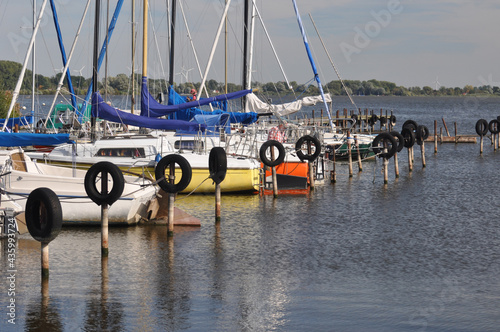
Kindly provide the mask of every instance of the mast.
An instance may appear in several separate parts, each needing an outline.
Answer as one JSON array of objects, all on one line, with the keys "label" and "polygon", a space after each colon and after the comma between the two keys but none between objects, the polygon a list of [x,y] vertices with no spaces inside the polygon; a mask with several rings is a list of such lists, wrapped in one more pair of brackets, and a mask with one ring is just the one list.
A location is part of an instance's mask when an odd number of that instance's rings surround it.
[{"label": "mast", "polygon": [[[34,43],[40,24],[43,15],[47,0],[43,1],[38,18],[34,29],[31,37],[27,52],[21,71],[18,81],[14,90],[12,94],[12,99],[6,116],[6,120],[9,118],[15,105],[17,101],[24,77],[29,59],[33,48]],[[2,131],[5,131],[8,121],[5,121],[2,128]]]},{"label": "mast", "polygon": [[135,47],[136,49],[135,41],[136,43],[135,34],[135,0],[132,0],[132,23],[131,27],[132,39],[132,78],[131,80],[132,84],[132,88],[131,109],[131,114],[134,114],[135,98]]},{"label": "mast", "polygon": [[175,52],[174,48],[175,44],[175,36],[176,14],[176,5],[177,1],[176,0],[172,0],[171,19],[171,29],[170,38],[171,36],[170,43],[170,56],[169,71],[170,69],[169,76],[169,85],[173,87],[174,81],[174,56]]},{"label": "mast", "polygon": [[324,93],[320,80],[309,45],[305,31],[303,27],[299,11],[295,0],[292,0],[296,14],[299,27],[302,34],[304,43],[311,65],[314,74],[314,78],[316,81],[322,97],[326,112],[328,116],[331,129],[334,130],[334,125],[331,116],[330,111],[325,98]]},{"label": "mast", "polygon": [[[32,92],[31,111],[31,115],[34,120],[35,99],[35,90],[36,86],[35,77],[35,68],[36,50],[35,43],[33,44],[32,65]],[[33,0],[33,30],[35,29],[36,23],[36,0]],[[32,128],[34,129],[34,125]]]},{"label": "mast", "polygon": [[[93,84],[92,91],[92,95],[98,91],[98,66],[99,58],[98,54],[99,36],[99,29],[100,7],[100,0],[96,0],[96,4],[94,30],[93,60],[93,69],[92,84]],[[93,114],[95,113],[92,111],[91,120],[91,140],[94,141],[96,140],[96,130],[95,132],[96,119]],[[93,98],[92,105],[93,110],[97,111],[98,106],[97,103],[97,98]]]},{"label": "mast", "polygon": [[[249,0],[245,0],[244,7],[244,32],[243,30],[244,35],[243,62],[243,76],[242,87],[243,89],[247,89],[247,81],[248,65],[247,61],[248,49],[248,45],[249,23]],[[242,109],[245,109],[246,96],[242,99]]]},{"label": "mast", "polygon": [[143,0],[143,30],[142,59],[142,75],[143,79],[148,76],[147,75],[147,46],[148,20],[147,16],[148,10],[148,0]]}]

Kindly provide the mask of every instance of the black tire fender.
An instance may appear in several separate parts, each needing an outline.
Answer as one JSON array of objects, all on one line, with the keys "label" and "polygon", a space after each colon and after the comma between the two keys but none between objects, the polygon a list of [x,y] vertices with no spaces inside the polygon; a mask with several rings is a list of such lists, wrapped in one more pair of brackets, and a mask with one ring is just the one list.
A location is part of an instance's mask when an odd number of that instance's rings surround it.
[{"label": "black tire fender", "polygon": [[409,119],[411,120],[408,120],[404,122],[402,127],[405,128],[405,127],[409,127],[415,132],[417,130],[418,126],[417,122],[413,120]]},{"label": "black tire fender", "polygon": [[489,130],[492,134],[498,134],[500,131],[500,121],[496,119],[490,121],[488,126]]},{"label": "black tire fender", "polygon": [[209,156],[209,167],[210,177],[216,184],[220,184],[225,178],[227,171],[227,158],[225,150],[221,147],[215,147],[211,149]]},{"label": "black tire fender", "polygon": [[419,125],[417,128],[416,134],[417,144],[421,145],[429,136],[429,130],[427,127],[423,125]]},{"label": "black tire fender", "polygon": [[[295,148],[297,155],[301,161],[306,160],[310,161],[314,161],[319,155],[321,152],[321,144],[318,138],[308,135],[306,135],[302,137],[296,142]],[[302,151],[302,147],[304,143],[311,143],[314,145],[315,151],[311,154],[305,153]]]},{"label": "black tire fender", "polygon": [[[269,167],[273,167],[278,165],[282,163],[284,161],[285,157],[285,150],[283,145],[279,142],[275,140],[269,140],[262,144],[260,148],[259,153],[260,159],[263,164]],[[269,158],[267,157],[266,152],[268,148],[273,148],[273,146],[277,148],[279,153],[277,158],[273,161]]]},{"label": "black tire fender", "polygon": [[[84,184],[86,192],[90,199],[98,205],[106,204],[111,205],[119,199],[123,193],[125,181],[124,180],[123,174],[119,168],[115,164],[106,161],[102,161],[91,166],[85,175]],[[96,184],[99,174],[101,174],[101,178],[107,178],[108,173],[111,177],[114,185],[110,191],[108,187],[108,192],[102,192],[96,188]]]},{"label": "black tire fender", "polygon": [[[183,190],[190,184],[192,176],[192,169],[189,163],[183,156],[176,154],[171,154],[162,158],[158,163],[155,168],[155,179],[160,182],[157,182],[161,189],[168,193],[175,193],[179,192]],[[179,182],[175,184],[171,184],[168,177],[165,176],[165,172],[169,169],[171,164],[177,164],[183,173]]]},{"label": "black tire fender", "polygon": [[[375,137],[372,143],[372,148],[375,154],[377,154],[381,158],[389,159],[397,152],[398,144],[394,136],[386,132],[379,134]],[[384,153],[384,145],[388,144],[388,151]]]},{"label": "black tire fender", "polygon": [[396,125],[396,117],[395,115],[391,115],[389,119],[391,123],[393,126]]},{"label": "black tire fender", "polygon": [[412,128],[407,126],[408,127],[403,127],[401,134],[404,138],[404,145],[406,148],[410,148],[414,146],[415,142],[415,136],[414,132]]},{"label": "black tire fender", "polygon": [[26,223],[29,232],[34,239],[41,242],[47,243],[56,238],[60,231],[62,226],[62,210],[61,205],[57,196],[51,189],[43,187],[33,190],[29,195],[26,203],[25,212]]},{"label": "black tire fender", "polygon": [[480,136],[485,136],[488,132],[488,124],[487,120],[483,119],[479,119],[476,123],[475,127],[476,131],[476,133]]},{"label": "black tire fender", "polygon": [[391,131],[390,133],[397,141],[397,152],[400,152],[404,147],[404,138],[399,132],[395,131]]}]

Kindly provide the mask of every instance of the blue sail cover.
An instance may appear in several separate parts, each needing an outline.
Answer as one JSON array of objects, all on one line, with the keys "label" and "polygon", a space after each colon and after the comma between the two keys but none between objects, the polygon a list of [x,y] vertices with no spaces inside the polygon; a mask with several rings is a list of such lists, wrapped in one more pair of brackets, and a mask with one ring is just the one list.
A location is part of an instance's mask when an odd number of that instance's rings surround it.
[{"label": "blue sail cover", "polygon": [[[100,94],[97,92],[92,95],[92,116],[101,118],[102,119],[118,123],[147,128],[167,130],[177,130],[177,129],[189,131],[204,131],[207,125],[197,123],[177,120],[150,118],[121,111],[105,103]],[[98,105],[97,109],[93,108],[96,103]]]},{"label": "blue sail cover", "polygon": [[48,134],[26,133],[16,133],[0,132],[0,146],[5,147],[29,146],[38,145],[56,145],[66,143],[74,143],[69,138],[69,134]]},{"label": "blue sail cover", "polygon": [[[241,112],[229,112],[221,110],[208,111],[204,111],[193,106],[198,106],[201,102],[204,105],[215,102],[223,102],[229,99],[239,98],[253,91],[251,90],[244,90],[224,95],[208,98],[204,98],[199,101],[190,102],[186,103],[186,98],[178,94],[174,89],[170,88],[168,102],[172,106],[179,106],[183,104],[175,114],[175,119],[189,121],[194,118],[195,115],[202,114],[206,115],[223,114],[229,114],[229,123],[240,123],[244,125],[252,124],[258,120],[258,114],[254,112],[249,112],[245,113]],[[186,109],[184,106],[188,104],[197,104]],[[247,92],[237,97],[233,97],[240,93],[242,93]],[[233,98],[227,98],[227,96],[231,96]],[[204,103],[205,99],[209,102]]]},{"label": "blue sail cover", "polygon": [[[194,116],[192,122],[206,125],[205,136],[219,136],[221,131],[227,133],[225,134],[230,134],[229,118],[229,114],[226,113],[222,114],[215,114],[205,115],[199,114]],[[193,132],[181,130],[177,130],[177,134],[197,134],[197,132]]]},{"label": "blue sail cover", "polygon": [[[26,126],[33,123],[33,116],[21,116],[23,117],[10,118],[8,119],[6,127],[11,128],[15,126],[16,124],[20,126]],[[5,122],[5,119],[0,119],[0,126],[3,126]]]},{"label": "blue sail cover", "polygon": [[[198,100],[187,102],[186,101],[185,97],[176,98],[176,102],[165,105],[158,103],[149,92],[147,86],[147,77],[142,77],[141,98],[141,115],[151,117],[161,117],[178,111],[207,105],[213,103],[226,101],[228,100],[240,98],[252,92],[252,89],[239,91],[207,98],[203,98]],[[170,100],[170,94],[173,89],[169,89],[169,102]],[[184,118],[184,120],[190,120],[188,119]]]}]

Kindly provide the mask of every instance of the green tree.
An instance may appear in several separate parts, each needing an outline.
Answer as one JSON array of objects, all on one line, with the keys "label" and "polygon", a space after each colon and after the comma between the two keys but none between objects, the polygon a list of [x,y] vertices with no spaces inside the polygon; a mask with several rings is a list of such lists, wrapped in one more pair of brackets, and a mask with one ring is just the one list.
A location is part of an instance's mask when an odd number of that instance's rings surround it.
[{"label": "green tree", "polygon": [[[12,100],[12,93],[9,91],[0,91],[0,117],[1,119],[5,119],[7,115],[10,104]],[[16,103],[16,104],[10,116],[11,118],[20,116],[20,108],[19,104]]]}]

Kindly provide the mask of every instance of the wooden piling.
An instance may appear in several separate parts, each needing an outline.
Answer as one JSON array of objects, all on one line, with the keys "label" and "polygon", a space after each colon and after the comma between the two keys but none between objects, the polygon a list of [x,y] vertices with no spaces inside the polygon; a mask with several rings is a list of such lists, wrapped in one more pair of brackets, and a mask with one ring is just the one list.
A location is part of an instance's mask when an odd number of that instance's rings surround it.
[{"label": "wooden piling", "polygon": [[398,161],[398,153],[396,152],[394,156],[394,161],[395,173],[395,177],[398,178],[399,178],[400,175]]},{"label": "wooden piling", "polygon": [[425,152],[425,142],[426,141],[422,140],[421,148],[421,152],[422,166],[424,168],[426,167]]},{"label": "wooden piling", "polygon": [[[271,167],[272,175],[273,195],[273,197],[276,198],[278,197],[278,189],[277,178],[276,167],[272,166],[274,167]],[[271,160],[273,161],[275,160],[274,147],[275,146],[271,146],[270,149],[271,156]]]},{"label": "wooden piling", "polygon": [[221,218],[221,188],[220,184],[216,184],[215,189],[215,216],[216,222],[220,222]]},{"label": "wooden piling", "polygon": [[334,148],[333,155],[333,166],[332,164],[333,169],[331,173],[330,179],[331,183],[336,183],[336,153]]},{"label": "wooden piling", "polygon": [[412,153],[412,149],[411,147],[407,149],[408,151],[408,160],[409,172],[412,172],[413,170],[413,166]]},{"label": "wooden piling", "polygon": [[42,266],[41,270],[41,274],[42,280],[50,278],[49,277],[49,242],[41,242],[41,266]]},{"label": "wooden piling", "polygon": [[357,138],[355,139],[357,151],[358,168],[358,172],[362,172],[363,169],[362,164],[361,155],[359,145],[359,139]]},{"label": "wooden piling", "polygon": [[352,178],[353,176],[353,170],[352,159],[352,155],[350,139],[350,131],[347,131],[347,138],[348,156],[349,174],[349,178]]},{"label": "wooden piling", "polygon": [[448,137],[450,137],[450,133],[449,132],[445,121],[443,117],[442,120],[442,121]]},{"label": "wooden piling", "polygon": [[[106,258],[109,254],[108,231],[108,215],[109,207],[107,203],[103,203],[101,206],[101,256]],[[101,185],[101,193],[104,194],[108,193],[108,172],[102,172]]]},{"label": "wooden piling", "polygon": [[[169,193],[168,196],[168,222],[167,224],[168,228],[167,233],[167,237],[169,237],[173,236],[174,232],[174,222],[175,214],[174,210],[175,204],[175,193]],[[170,165],[169,176],[169,183],[173,185],[175,184],[175,163],[171,163]]]},{"label": "wooden piling", "polygon": [[485,136],[481,135],[480,138],[480,155],[484,154],[483,153],[483,137]]},{"label": "wooden piling", "polygon": [[109,208],[108,204],[104,203],[101,206],[101,256],[106,258],[109,254],[108,229],[108,220],[109,222],[108,216]]},{"label": "wooden piling", "polygon": [[434,123],[434,154],[437,154],[437,148],[438,146],[437,141],[438,143],[437,135],[438,137],[437,132],[437,120],[435,120]]},{"label": "wooden piling", "polygon": [[[384,180],[384,184],[388,184],[388,163],[389,163],[387,158],[383,158],[383,166]],[[386,151],[388,150],[386,149],[385,149]]]},{"label": "wooden piling", "polygon": [[455,138],[455,144],[458,144],[458,140],[457,127],[457,122],[454,122],[454,126]]}]

